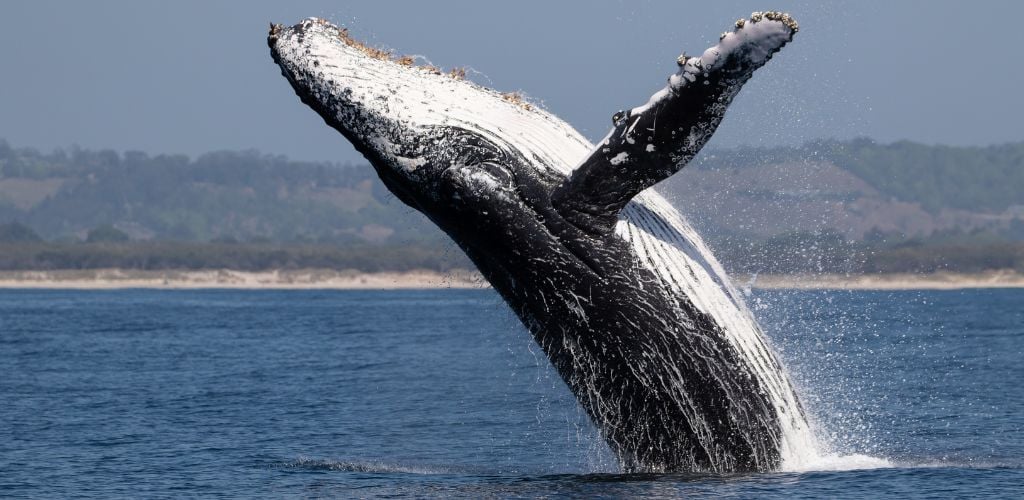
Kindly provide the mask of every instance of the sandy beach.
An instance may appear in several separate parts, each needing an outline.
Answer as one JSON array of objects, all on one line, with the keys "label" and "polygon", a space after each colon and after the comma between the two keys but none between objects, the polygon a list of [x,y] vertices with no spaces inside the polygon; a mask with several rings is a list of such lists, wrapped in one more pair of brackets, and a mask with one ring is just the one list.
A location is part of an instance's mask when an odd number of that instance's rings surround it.
[{"label": "sandy beach", "polygon": [[[151,288],[158,289],[220,288],[237,289],[425,289],[448,288],[487,288],[487,284],[476,271],[459,270],[445,273],[424,270],[405,272],[388,272],[372,273],[318,269],[285,270],[256,272],[229,270],[172,270],[152,271],[109,269],[91,270],[15,271],[0,271],[0,288],[85,289]],[[740,289],[825,289],[880,290],[993,288],[1024,288],[1024,274],[1007,270],[972,274],[954,273],[864,275],[765,275],[733,277],[734,284]]]},{"label": "sandy beach", "polygon": [[462,270],[443,273],[432,271],[388,272],[372,273],[318,269],[263,271],[255,272],[231,270],[167,270],[155,271],[108,269],[91,270],[15,271],[0,271],[0,288],[104,289],[136,288],[177,289],[216,288],[239,289],[419,289],[442,288],[483,288],[488,286],[477,273]]},{"label": "sandy beach", "polygon": [[846,275],[825,274],[819,275],[779,275],[737,276],[733,278],[736,286],[743,288],[768,289],[822,289],[875,290],[942,290],[984,288],[1024,288],[1024,275],[1011,270],[1000,270],[977,273],[954,273],[944,272],[924,274],[904,273],[894,274]]}]

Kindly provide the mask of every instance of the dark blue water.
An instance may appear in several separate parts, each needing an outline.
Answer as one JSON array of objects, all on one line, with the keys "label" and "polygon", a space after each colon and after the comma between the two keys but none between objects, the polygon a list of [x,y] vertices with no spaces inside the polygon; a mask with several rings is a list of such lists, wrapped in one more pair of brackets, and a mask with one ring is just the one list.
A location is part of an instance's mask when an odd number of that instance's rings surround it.
[{"label": "dark blue water", "polygon": [[[891,461],[888,468],[731,475],[622,475],[567,391],[522,328],[491,291],[38,291],[0,290],[0,495],[64,497],[159,496],[561,496],[733,496],[737,497],[1020,496],[1024,489],[1024,290],[928,292],[755,292],[749,302],[785,359],[822,434],[838,454],[862,454]],[[822,468],[865,466],[870,460],[845,460]]]}]

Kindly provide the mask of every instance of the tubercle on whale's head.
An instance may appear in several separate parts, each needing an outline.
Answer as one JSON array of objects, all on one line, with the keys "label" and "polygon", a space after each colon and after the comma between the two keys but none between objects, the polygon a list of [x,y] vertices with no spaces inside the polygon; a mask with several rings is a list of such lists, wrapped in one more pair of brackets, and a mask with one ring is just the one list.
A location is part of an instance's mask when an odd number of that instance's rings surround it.
[{"label": "tubercle on whale's head", "polygon": [[[504,94],[481,87],[465,79],[465,69],[445,71],[431,65],[417,65],[413,56],[397,56],[390,51],[369,46],[353,38],[348,30],[318,18],[310,18],[290,27],[271,25],[268,40],[273,58],[302,101],[314,109],[328,124],[342,133],[374,166],[388,187],[405,202],[414,205],[415,198],[435,196],[441,191],[437,185],[451,168],[466,172],[466,167],[494,160],[494,153],[513,151],[519,147],[515,125],[553,122],[557,120],[523,100],[518,94]],[[495,170],[493,164],[472,174],[478,178],[491,175]]]},{"label": "tubercle on whale's head", "polygon": [[[391,52],[364,44],[351,37],[347,29],[338,27],[318,18],[310,18],[290,27],[272,25],[267,39],[273,58],[302,101],[311,107],[332,127],[340,132],[377,167],[382,176],[397,186],[405,176],[397,174],[404,171],[407,176],[418,176],[421,183],[427,175],[424,158],[412,150],[416,141],[410,136],[416,125],[410,117],[404,117],[394,106],[407,108],[410,104],[394,102],[396,79],[392,74],[396,68],[412,67],[414,61],[407,57],[400,57],[393,61]],[[434,74],[434,69],[424,67],[423,72]]]}]

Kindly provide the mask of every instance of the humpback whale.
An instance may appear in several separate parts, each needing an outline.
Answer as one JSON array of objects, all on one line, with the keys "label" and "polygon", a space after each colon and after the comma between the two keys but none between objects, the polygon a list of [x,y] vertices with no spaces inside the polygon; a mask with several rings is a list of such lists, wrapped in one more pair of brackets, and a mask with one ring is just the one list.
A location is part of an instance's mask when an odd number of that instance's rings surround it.
[{"label": "humpback whale", "polygon": [[387,188],[401,201],[424,214],[455,241],[526,326],[628,472],[695,471],[722,472],[775,470],[815,444],[793,385],[750,312],[701,238],[681,215],[651,187],[684,167],[708,141],[743,84],[796,34],[799,25],[786,13],[756,12],[721,35],[719,43],[697,56],[680,55],[665,87],[640,106],[613,114],[613,129],[595,146],[561,119],[515,94],[502,93],[468,82],[458,70],[449,73],[364,45],[343,29],[315,17],[290,27],[272,24],[268,38],[272,56],[300,99],[343,135],[368,159]]}]

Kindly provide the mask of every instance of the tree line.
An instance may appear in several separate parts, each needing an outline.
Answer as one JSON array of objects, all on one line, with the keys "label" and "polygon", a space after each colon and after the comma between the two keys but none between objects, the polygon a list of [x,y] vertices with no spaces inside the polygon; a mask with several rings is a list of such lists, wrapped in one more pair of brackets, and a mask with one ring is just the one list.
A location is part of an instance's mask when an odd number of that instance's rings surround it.
[{"label": "tree line", "polygon": [[[28,227],[17,224],[0,224],[0,270],[39,270],[116,268],[145,270],[204,269],[228,269],[250,271],[311,268],[373,272],[425,269],[445,272],[455,269],[473,269],[472,263],[452,244],[443,241],[373,244],[356,242],[328,244],[320,243],[132,241],[112,227],[97,227],[84,242],[46,242]],[[977,272],[989,270],[1014,270],[1024,273],[1024,244],[947,237],[935,240],[912,240],[855,242],[846,240],[835,230],[812,232],[793,232],[758,240],[738,238],[721,238],[710,241],[716,255],[730,272],[777,274],[832,273],[845,274],[959,272]]]},{"label": "tree line", "polygon": [[[251,151],[210,153],[193,159],[182,155],[149,155],[139,152],[92,151],[78,148],[43,153],[27,148],[13,148],[0,139],[0,222],[18,221],[32,227],[47,239],[82,239],[88,229],[110,224],[138,239],[209,241],[218,239],[326,242],[441,240],[441,234],[423,218],[388,194],[370,166],[322,162],[302,162]],[[1018,212],[1024,221],[1024,142],[984,147],[932,146],[903,141],[885,145],[861,138],[849,141],[816,141],[797,147],[713,149],[699,156],[694,168],[746,167],[768,163],[803,161],[829,161],[857,176],[887,196],[920,205],[933,213],[945,208],[991,213]]]},{"label": "tree line", "polygon": [[[430,222],[389,195],[370,166],[294,161],[253,151],[212,153],[192,159],[181,155],[149,155],[139,152],[92,151],[76,148],[43,153],[27,148],[15,149],[0,139],[0,269],[78,269],[112,267],[143,269],[201,269],[224,268],[251,270],[311,267],[364,270],[447,269],[471,265]],[[929,210],[960,208],[998,213],[1020,211],[1005,234],[947,231],[923,239],[871,233],[861,241],[846,241],[837,230],[790,232],[764,237],[739,234],[706,234],[720,259],[731,271],[781,273],[810,272],[925,272],[944,270],[970,272],[987,269],[1021,269],[1021,244],[1024,234],[1024,143],[962,148],[900,142],[882,145],[862,138],[854,141],[816,141],[800,147],[742,148],[705,152],[694,168],[739,167],[776,162],[832,161],[893,198],[919,203]]]}]

